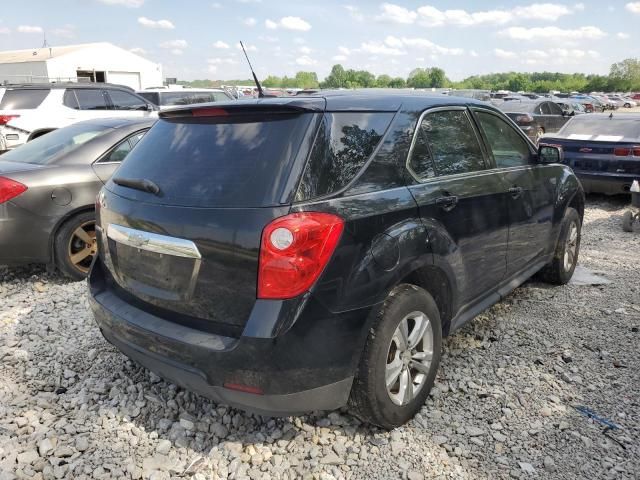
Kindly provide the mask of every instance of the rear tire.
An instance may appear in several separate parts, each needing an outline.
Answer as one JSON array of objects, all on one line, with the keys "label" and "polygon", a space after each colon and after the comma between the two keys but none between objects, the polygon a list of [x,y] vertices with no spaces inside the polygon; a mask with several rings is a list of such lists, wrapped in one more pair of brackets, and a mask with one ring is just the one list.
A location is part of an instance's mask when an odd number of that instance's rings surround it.
[{"label": "rear tire", "polygon": [[355,377],[349,402],[352,413],[364,421],[389,430],[406,423],[422,408],[435,380],[441,357],[442,329],[438,308],[432,296],[423,289],[413,285],[401,284],[390,293],[370,328],[364,351]]},{"label": "rear tire", "polygon": [[622,227],[625,232],[633,232],[633,227],[634,217],[633,213],[629,210],[628,210],[624,212],[622,219]]},{"label": "rear tire", "polygon": [[91,262],[97,251],[97,245],[95,237],[95,214],[92,210],[87,212],[79,213],[68,220],[60,227],[54,238],[54,249],[56,265],[59,271],[64,275],[74,280],[78,281],[86,278]]},{"label": "rear tire", "polygon": [[560,234],[554,255],[553,260],[539,272],[539,277],[545,282],[558,285],[563,285],[568,283],[573,275],[576,267],[579,253],[581,234],[581,220],[577,211],[569,206],[566,211],[561,225]]}]

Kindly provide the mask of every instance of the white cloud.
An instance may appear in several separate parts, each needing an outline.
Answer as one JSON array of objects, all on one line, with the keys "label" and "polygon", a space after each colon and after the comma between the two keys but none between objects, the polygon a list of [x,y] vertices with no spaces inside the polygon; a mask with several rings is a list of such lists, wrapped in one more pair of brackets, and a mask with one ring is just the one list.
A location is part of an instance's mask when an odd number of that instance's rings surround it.
[{"label": "white cloud", "polygon": [[288,17],[283,17],[277,22],[269,19],[265,20],[265,24],[266,28],[271,29],[283,28],[284,29],[298,31],[307,31],[312,28],[310,23],[299,17],[287,16]]},{"label": "white cloud", "polygon": [[572,7],[577,11],[583,11],[585,10],[585,6],[584,3],[577,3]]},{"label": "white cloud", "polygon": [[587,26],[574,29],[565,29],[553,26],[546,27],[536,27],[532,28],[518,27],[510,27],[497,33],[501,36],[507,37],[516,40],[524,40],[528,41],[539,40],[555,41],[562,40],[593,40],[605,37],[607,34],[597,27],[591,26]]},{"label": "white cloud", "polygon": [[188,46],[188,42],[187,41],[182,39],[177,39],[179,40],[174,40],[162,42],[160,45],[161,48],[168,49],[183,49],[187,47]]},{"label": "white cloud", "polygon": [[130,8],[139,8],[144,4],[145,0],[98,0],[102,3],[109,5],[113,5],[124,6]]},{"label": "white cloud", "polygon": [[296,59],[296,64],[303,66],[311,66],[316,64],[317,62],[308,56],[304,55]]},{"label": "white cloud", "polygon": [[448,25],[461,26],[492,25],[502,25],[520,20],[536,20],[555,21],[562,17],[584,9],[584,5],[579,3],[573,6],[573,10],[566,5],[551,3],[534,3],[529,5],[515,7],[510,9],[479,11],[468,11],[461,9],[455,9],[441,10],[431,5],[425,5],[414,11],[398,5],[385,3],[380,6],[382,13],[375,18],[380,21],[386,21],[401,24],[412,24],[417,21],[423,25],[431,27]]},{"label": "white cloud", "polygon": [[226,43],[220,40],[219,40],[212,44],[213,48],[222,49],[228,49],[230,48],[229,44]]},{"label": "white cloud", "polygon": [[618,32],[616,35],[617,38],[620,39],[629,39],[630,37],[630,35],[626,33],[622,32]]},{"label": "white cloud", "polygon": [[349,48],[343,46],[339,46],[338,48],[339,52],[343,55],[350,55],[351,52]]},{"label": "white cloud", "polygon": [[207,63],[211,65],[217,65],[224,64],[233,65],[238,64],[238,60],[231,58],[227,58],[215,57],[217,58],[212,58],[207,60]]},{"label": "white cloud", "polygon": [[38,26],[26,25],[22,25],[18,26],[17,31],[21,33],[43,33],[43,31],[42,27]]},{"label": "white cloud", "polygon": [[380,15],[376,17],[377,20],[401,24],[413,24],[417,17],[417,13],[401,6],[384,2],[380,7],[382,11]]},{"label": "white cloud", "polygon": [[597,51],[591,50],[571,49],[559,48],[554,48],[549,50],[549,55],[555,57],[571,58],[575,59],[579,59],[587,57],[592,58],[596,58],[600,56]]},{"label": "white cloud", "polygon": [[208,72],[213,74],[217,73],[218,68],[217,67],[216,65],[208,65]]},{"label": "white cloud", "polygon": [[135,48],[131,48],[129,51],[135,54],[142,55],[146,55],[147,53],[148,52],[144,49],[140,47],[133,47]]},{"label": "white cloud", "polygon": [[465,51],[460,48],[451,48],[443,47],[434,43],[427,39],[416,37],[411,38],[405,37],[399,38],[391,36],[387,36],[385,40],[386,45],[393,48],[400,48],[405,47],[426,50],[430,53],[434,54],[451,55],[462,55]]},{"label": "white cloud", "polygon": [[215,2],[211,4],[211,7],[215,9],[220,9],[222,8],[222,4],[218,2]]},{"label": "white cloud", "polygon": [[348,57],[344,55],[336,55],[332,57],[333,62],[334,61],[343,61],[347,60]]},{"label": "white cloud", "polygon": [[549,55],[546,51],[537,49],[532,49],[534,50],[529,50],[524,53],[525,56],[537,59],[540,59],[547,58]]},{"label": "white cloud", "polygon": [[55,36],[61,38],[70,39],[76,37],[75,28],[73,25],[67,24],[60,28],[55,28],[50,32]]},{"label": "white cloud", "polygon": [[474,50],[470,50],[469,53],[470,56],[473,57],[477,57],[480,55]]},{"label": "white cloud", "polygon": [[243,20],[243,24],[246,26],[252,27],[256,25],[257,24],[257,20],[256,19],[252,17],[249,17]]},{"label": "white cloud", "polygon": [[[254,52],[258,50],[258,49],[255,45],[249,44],[244,44],[244,46],[247,52]],[[242,50],[242,48],[239,43],[238,45],[237,43],[236,47],[238,50]]]},{"label": "white cloud", "polygon": [[640,2],[630,2],[625,5],[625,8],[629,11],[633,13],[640,14]]},{"label": "white cloud", "polygon": [[507,59],[510,58],[514,58],[518,55],[515,52],[511,51],[504,50],[499,48],[497,48],[493,50],[494,55],[499,58],[503,58]]},{"label": "white cloud", "polygon": [[161,29],[171,29],[169,30],[176,29],[174,25],[171,21],[164,19],[157,20],[153,20],[143,16],[138,18],[138,23],[143,26],[148,28]]},{"label": "white cloud", "polygon": [[283,17],[280,21],[280,26],[285,29],[301,31],[307,31],[311,29],[311,25],[300,17],[286,16],[288,17]]},{"label": "white cloud", "polygon": [[360,22],[364,21],[365,17],[364,16],[360,11],[358,7],[351,5],[345,5],[344,7],[349,13],[352,19],[356,20],[356,21]]},{"label": "white cloud", "polygon": [[365,42],[361,44],[361,50],[366,53],[378,55],[389,55],[391,56],[406,55],[406,52],[397,48],[393,48],[386,45],[382,43],[375,42]]},{"label": "white cloud", "polygon": [[179,56],[183,54],[183,50],[179,48],[175,48],[170,50],[170,53],[174,55]]},{"label": "white cloud", "polygon": [[304,46],[298,48],[298,51],[304,55],[308,55],[312,52],[311,48]]},{"label": "white cloud", "polygon": [[254,3],[260,3],[263,1],[261,0],[235,0],[239,3],[245,4]]},{"label": "white cloud", "polygon": [[5,35],[7,35],[11,33],[11,30],[9,28],[5,27],[0,27],[0,34]]}]

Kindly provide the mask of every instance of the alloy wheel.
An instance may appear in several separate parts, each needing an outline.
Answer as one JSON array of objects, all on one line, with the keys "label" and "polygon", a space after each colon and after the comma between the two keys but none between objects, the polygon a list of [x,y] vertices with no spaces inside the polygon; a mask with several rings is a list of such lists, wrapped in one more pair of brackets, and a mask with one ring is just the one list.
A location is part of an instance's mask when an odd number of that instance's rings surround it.
[{"label": "alloy wheel", "polygon": [[564,268],[566,272],[570,271],[576,261],[578,241],[578,225],[573,221],[570,225],[569,230],[565,243],[564,264]]},{"label": "alloy wheel", "polygon": [[389,345],[386,362],[385,381],[388,394],[393,403],[400,406],[407,405],[417,396],[425,384],[430,371],[433,353],[434,338],[431,323],[426,314],[416,310],[404,317],[396,329]]},{"label": "alloy wheel", "polygon": [[94,220],[82,224],[74,230],[69,241],[68,250],[68,255],[70,263],[80,271],[87,274],[92,261],[97,252],[97,245]]}]

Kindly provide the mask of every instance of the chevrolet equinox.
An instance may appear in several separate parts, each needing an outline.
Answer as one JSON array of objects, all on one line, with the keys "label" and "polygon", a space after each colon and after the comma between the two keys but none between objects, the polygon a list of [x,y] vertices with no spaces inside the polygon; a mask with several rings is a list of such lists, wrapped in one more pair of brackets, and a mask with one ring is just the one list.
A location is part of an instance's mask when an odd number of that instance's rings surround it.
[{"label": "chevrolet equinox", "polygon": [[132,359],[176,384],[217,401],[264,415],[284,415],[349,406],[359,418],[388,429],[402,424],[419,411],[433,385],[439,364],[442,339],[534,275],[556,285],[568,283],[577,263],[584,203],[582,187],[570,169],[562,164],[562,151],[554,145],[535,145],[502,113],[491,105],[470,99],[402,93],[324,92],[313,96],[208,104],[165,111],[99,194],[96,205],[99,252],[89,278],[92,310],[104,337]]}]

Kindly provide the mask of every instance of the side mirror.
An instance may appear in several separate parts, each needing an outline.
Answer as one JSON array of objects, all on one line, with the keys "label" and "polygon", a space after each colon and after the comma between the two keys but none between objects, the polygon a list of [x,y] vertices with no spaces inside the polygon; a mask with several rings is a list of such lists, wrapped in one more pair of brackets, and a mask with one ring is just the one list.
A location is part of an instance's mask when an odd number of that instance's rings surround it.
[{"label": "side mirror", "polygon": [[564,157],[562,147],[557,145],[539,144],[538,149],[538,162],[542,164],[548,164],[563,163]]},{"label": "side mirror", "polygon": [[152,111],[156,111],[156,107],[153,105],[149,103],[147,103],[146,106],[146,110],[152,112]]}]

